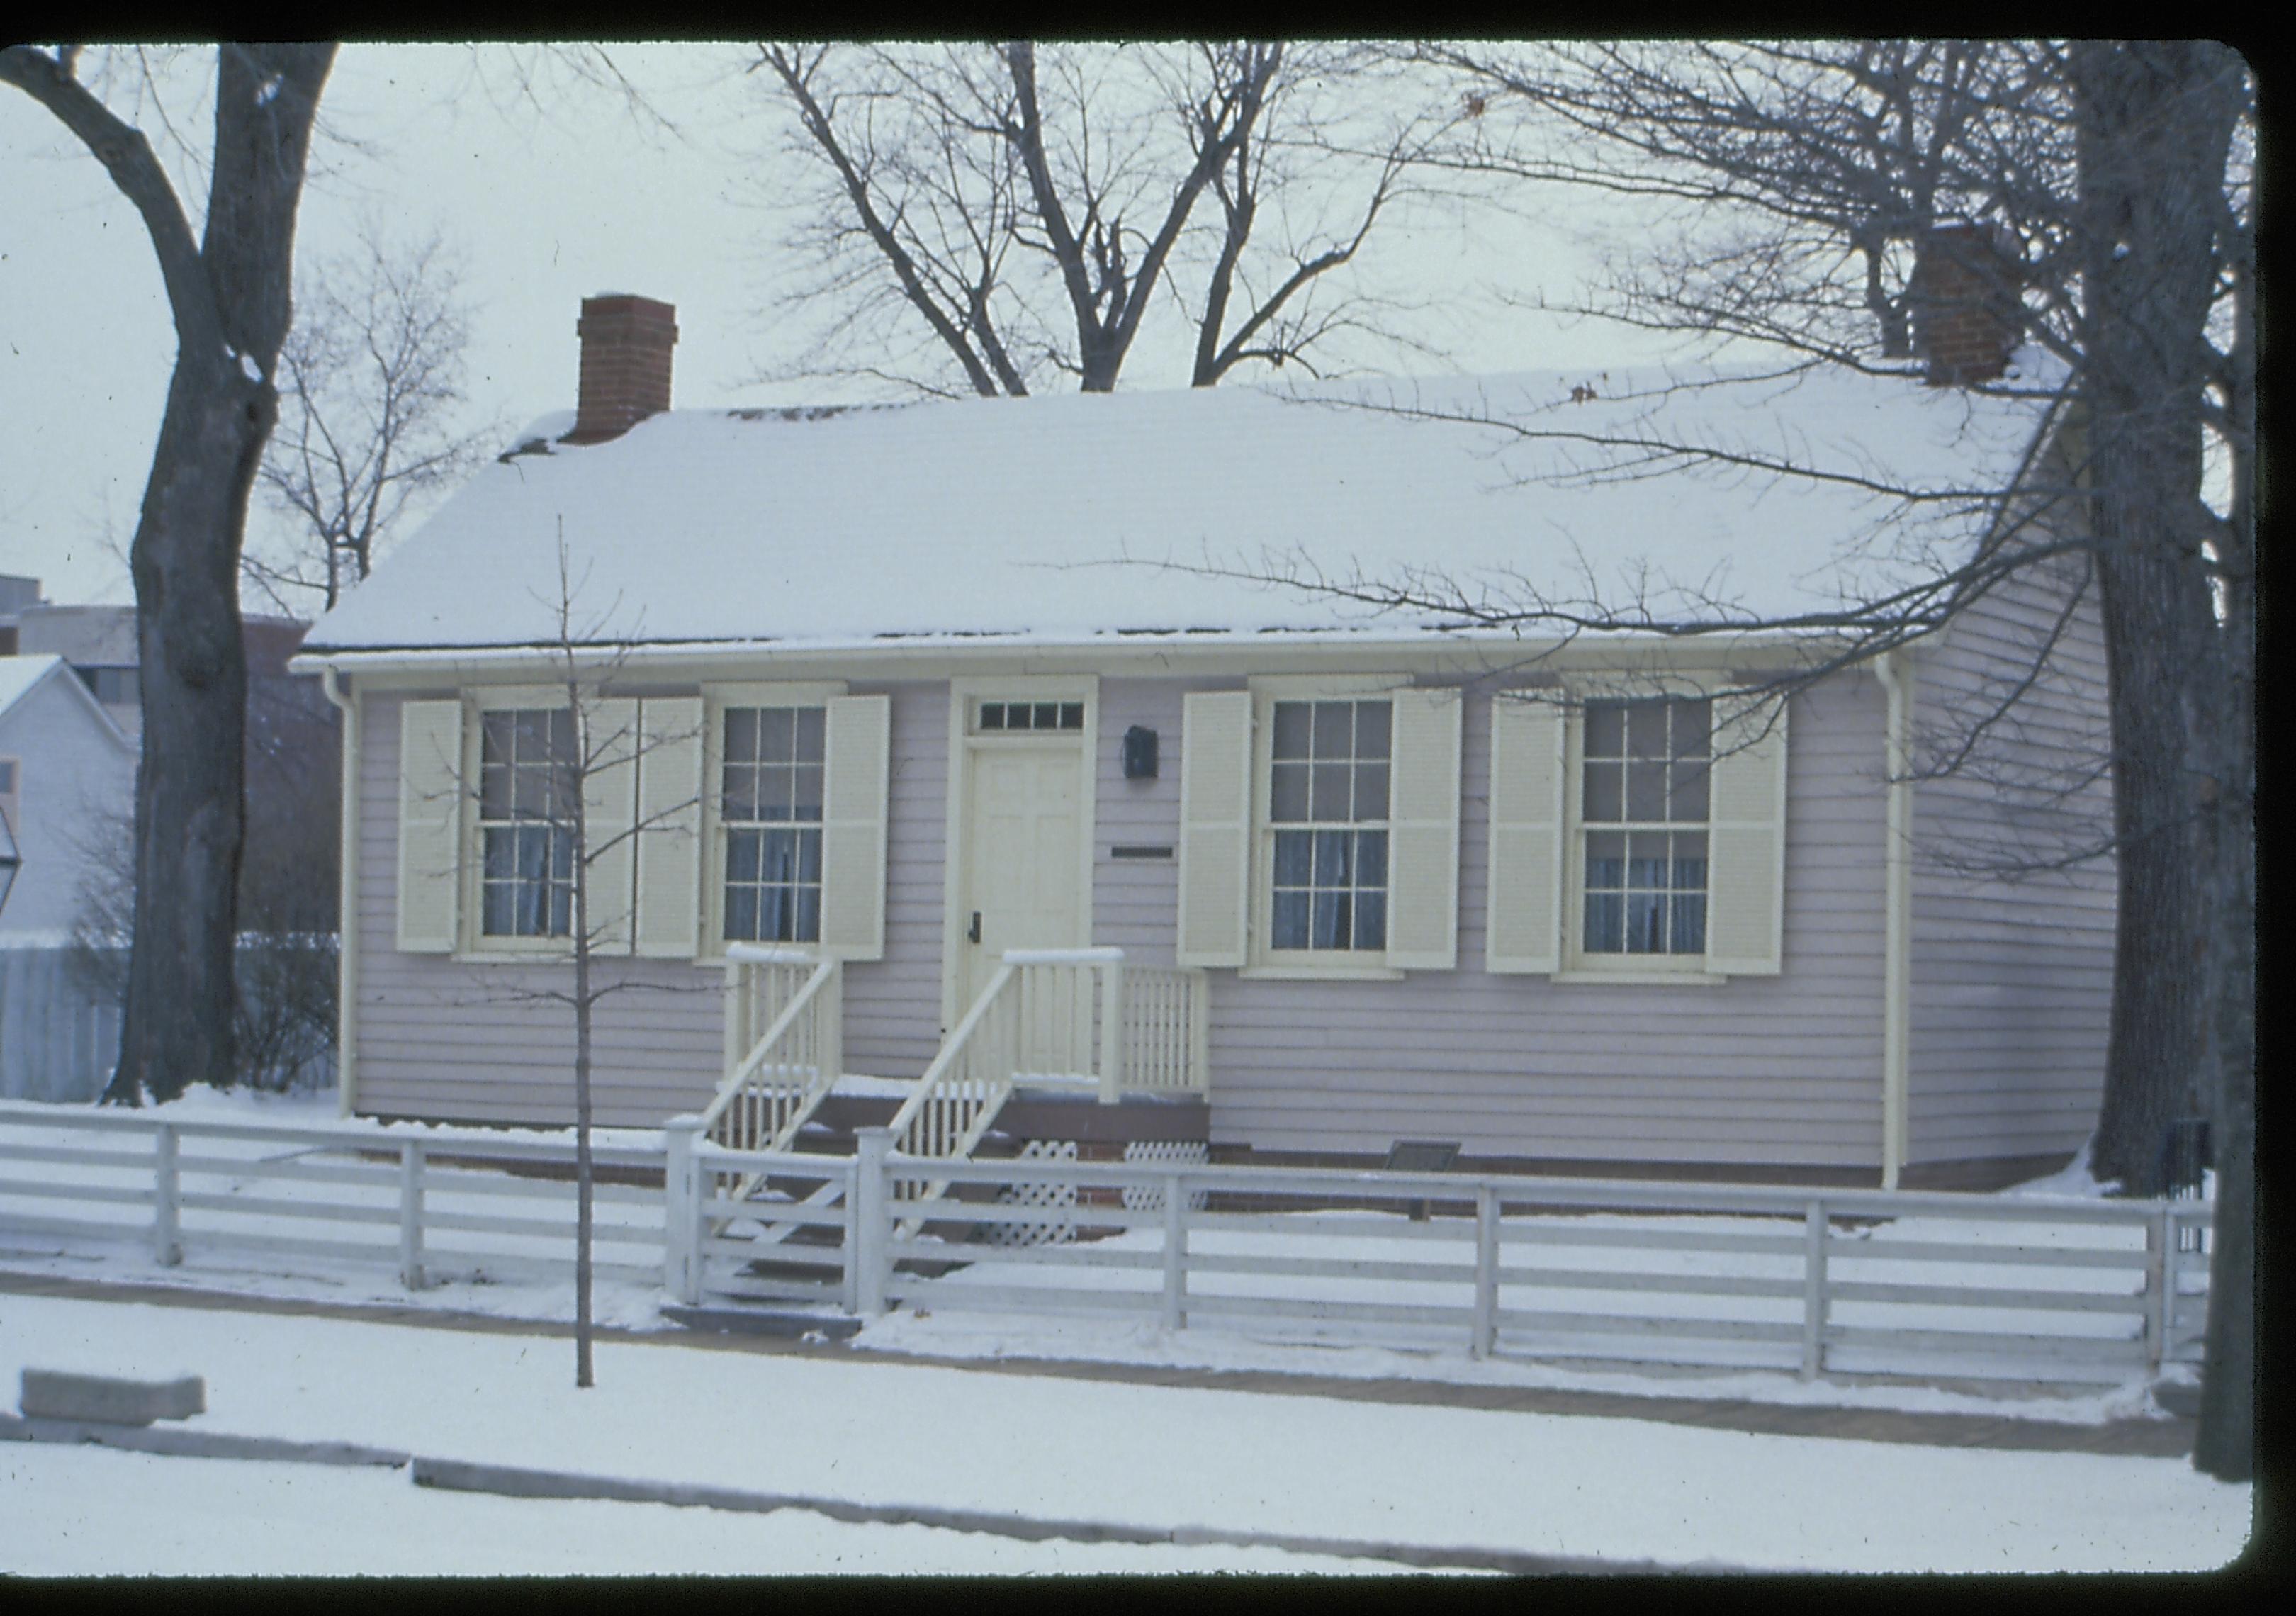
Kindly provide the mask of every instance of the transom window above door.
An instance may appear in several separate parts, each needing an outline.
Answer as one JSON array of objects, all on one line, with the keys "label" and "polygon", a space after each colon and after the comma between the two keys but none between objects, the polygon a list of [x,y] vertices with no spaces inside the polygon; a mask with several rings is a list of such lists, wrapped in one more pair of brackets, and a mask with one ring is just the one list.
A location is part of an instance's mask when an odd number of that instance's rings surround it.
[{"label": "transom window above door", "polygon": [[1278,701],[1272,705],[1268,824],[1272,838],[1268,947],[1280,950],[1383,950],[1387,944],[1388,833],[1392,702],[1382,701]]},{"label": "transom window above door", "polygon": [[824,794],[826,712],[821,706],[727,708],[723,712],[721,790],[718,821],[724,842],[723,935],[726,940],[810,942],[819,939],[822,895],[822,823]]},{"label": "transom window above door", "polygon": [[1080,701],[1040,701],[984,700],[976,704],[973,726],[976,733],[989,734],[1065,732],[1080,733],[1084,727],[1084,703]]}]

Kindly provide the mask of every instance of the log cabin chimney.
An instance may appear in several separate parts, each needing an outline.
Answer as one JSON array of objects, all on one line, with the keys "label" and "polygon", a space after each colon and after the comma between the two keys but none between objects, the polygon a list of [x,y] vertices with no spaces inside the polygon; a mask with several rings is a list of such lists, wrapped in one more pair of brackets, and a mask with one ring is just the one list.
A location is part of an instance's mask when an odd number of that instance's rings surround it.
[{"label": "log cabin chimney", "polygon": [[604,293],[583,299],[577,330],[581,342],[577,423],[563,441],[573,444],[592,444],[617,438],[647,416],[668,410],[670,406],[672,349],[677,336],[673,305],[624,293]]}]

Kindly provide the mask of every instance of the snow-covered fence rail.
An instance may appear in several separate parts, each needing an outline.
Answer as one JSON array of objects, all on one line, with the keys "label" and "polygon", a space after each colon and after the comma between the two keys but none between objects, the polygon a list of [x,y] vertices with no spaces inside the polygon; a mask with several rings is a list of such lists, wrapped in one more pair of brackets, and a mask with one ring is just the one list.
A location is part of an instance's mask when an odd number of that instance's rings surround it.
[{"label": "snow-covered fence rail", "polygon": [[[914,1234],[891,1219],[899,1184],[922,1177],[926,1162],[890,1153],[865,1134],[862,1155],[841,1161],[696,1149],[707,1167],[780,1175],[841,1175],[841,1208],[704,1200],[697,1173],[685,1213],[698,1235],[683,1288],[836,1299],[865,1315],[902,1302],[926,1308],[1155,1319],[1175,1330],[1200,1323],[1520,1354],[1860,1373],[1960,1374],[2072,1382],[2105,1381],[2196,1352],[2204,1308],[2205,1259],[2179,1251],[2178,1231],[2209,1225],[2210,1209],[2192,1203],[1222,1166],[1018,1160],[930,1162],[952,1194]],[[740,1227],[771,1231],[836,1225],[842,1249],[816,1246],[763,1280]],[[991,1227],[1042,1227],[1048,1187],[1070,1202],[1072,1241],[1014,1247],[980,1243]]]},{"label": "snow-covered fence rail", "polygon": [[[576,1235],[572,1140],[455,1136],[353,1121],[312,1126],[179,1119],[159,1113],[0,1103],[0,1232],[145,1245],[160,1264],[260,1255],[390,1265],[410,1289],[443,1278],[570,1274]],[[663,1194],[648,1184],[597,1183],[594,1243],[599,1274],[652,1284],[664,1272]],[[608,1177],[658,1177],[664,1162],[661,1148],[600,1144],[593,1154]]]}]

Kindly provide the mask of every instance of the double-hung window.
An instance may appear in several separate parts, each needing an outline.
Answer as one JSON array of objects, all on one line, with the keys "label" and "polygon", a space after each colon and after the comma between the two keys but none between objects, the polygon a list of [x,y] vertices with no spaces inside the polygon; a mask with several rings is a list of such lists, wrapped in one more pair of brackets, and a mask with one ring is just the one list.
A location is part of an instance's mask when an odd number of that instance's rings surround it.
[{"label": "double-hung window", "polygon": [[1707,950],[1708,840],[1711,734],[1710,705],[1706,700],[1591,700],[1584,710],[1581,822],[1584,852],[1582,951],[1587,955],[1699,956]]},{"label": "double-hung window", "polygon": [[722,936],[726,940],[815,942],[821,937],[826,709],[815,706],[724,707],[718,822],[723,840]]},{"label": "double-hung window", "polygon": [[563,938],[572,933],[574,872],[573,794],[574,719],[571,711],[562,709],[496,709],[482,714],[478,827],[481,847],[480,892],[481,934],[488,937]]},{"label": "double-hung window", "polygon": [[1388,877],[1391,701],[1382,700],[1277,701],[1272,706],[1268,822],[1272,841],[1268,945],[1272,950],[1383,952],[1387,947]]}]

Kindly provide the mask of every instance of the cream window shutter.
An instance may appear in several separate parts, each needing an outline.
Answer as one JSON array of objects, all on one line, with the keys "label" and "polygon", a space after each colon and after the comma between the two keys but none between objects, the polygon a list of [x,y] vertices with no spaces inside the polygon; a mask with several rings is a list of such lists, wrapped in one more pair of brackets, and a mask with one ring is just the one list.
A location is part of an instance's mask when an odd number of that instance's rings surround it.
[{"label": "cream window shutter", "polygon": [[586,701],[578,715],[588,727],[580,739],[586,767],[583,784],[587,925],[594,952],[626,953],[631,948],[636,859],[635,829],[637,786],[638,702],[627,699],[594,699]]},{"label": "cream window shutter", "polygon": [[1560,968],[1566,808],[1564,755],[1565,716],[1561,704],[1504,692],[1495,696],[1492,710],[1486,970],[1492,972],[1552,973]]},{"label": "cream window shutter", "polygon": [[647,699],[641,703],[636,926],[636,952],[644,956],[693,958],[700,948],[701,806],[705,709],[700,698]]},{"label": "cream window shutter", "polygon": [[461,857],[463,837],[463,709],[460,700],[408,701],[401,709],[396,947],[408,953],[452,953],[457,945]]},{"label": "cream window shutter", "polygon": [[1451,969],[1456,967],[1462,702],[1458,689],[1402,689],[1393,692],[1386,964],[1396,969]]},{"label": "cream window shutter", "polygon": [[1184,698],[1177,960],[1185,967],[1240,967],[1244,964],[1250,881],[1253,698],[1249,691],[1187,693]]},{"label": "cream window shutter", "polygon": [[890,782],[890,698],[882,694],[829,699],[826,706],[822,898],[820,942],[824,950],[849,960],[873,960],[883,957],[888,802]]},{"label": "cream window shutter", "polygon": [[1711,775],[1707,960],[1709,971],[1722,974],[1777,974],[1781,969],[1786,797],[1787,709],[1767,702],[1731,713],[1718,701],[1713,741],[1716,756]]}]

